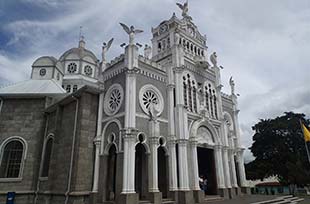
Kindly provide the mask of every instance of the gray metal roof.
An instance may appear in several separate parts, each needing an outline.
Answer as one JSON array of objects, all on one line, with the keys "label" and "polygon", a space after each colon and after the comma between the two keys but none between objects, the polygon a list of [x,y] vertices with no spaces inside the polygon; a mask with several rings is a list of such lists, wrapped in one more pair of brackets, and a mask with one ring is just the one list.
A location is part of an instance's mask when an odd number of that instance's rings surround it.
[{"label": "gray metal roof", "polygon": [[29,80],[10,85],[3,87],[0,88],[0,94],[57,94],[66,93],[66,92],[57,82],[52,79],[48,80]]}]

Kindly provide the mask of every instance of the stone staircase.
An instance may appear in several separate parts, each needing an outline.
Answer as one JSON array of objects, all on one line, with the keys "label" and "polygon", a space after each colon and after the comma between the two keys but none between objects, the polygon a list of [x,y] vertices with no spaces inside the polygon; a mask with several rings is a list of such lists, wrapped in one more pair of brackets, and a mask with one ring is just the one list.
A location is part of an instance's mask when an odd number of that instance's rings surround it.
[{"label": "stone staircase", "polygon": [[[176,201],[175,201],[171,199],[162,199],[162,204],[176,204]],[[139,204],[152,204],[150,201],[146,200],[141,200],[140,199]]]},{"label": "stone staircase", "polygon": [[216,201],[220,201],[224,200],[221,196],[217,195],[207,195],[205,198],[205,203],[216,202]]},{"label": "stone staircase", "polygon": [[256,202],[250,204],[297,204],[297,203],[302,201],[304,200],[303,198],[295,197],[291,195],[287,195],[289,196],[285,196],[279,197],[271,200]]}]

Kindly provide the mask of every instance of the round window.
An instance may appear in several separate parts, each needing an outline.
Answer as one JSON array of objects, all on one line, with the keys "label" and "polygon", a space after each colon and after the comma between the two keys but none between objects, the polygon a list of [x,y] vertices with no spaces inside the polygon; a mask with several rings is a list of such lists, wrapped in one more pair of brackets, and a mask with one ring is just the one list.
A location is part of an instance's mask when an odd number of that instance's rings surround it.
[{"label": "round window", "polygon": [[144,112],[148,115],[150,114],[150,110],[149,109],[151,104],[156,108],[158,113],[157,116],[159,116],[162,112],[164,108],[164,102],[163,97],[160,91],[154,86],[149,84],[150,85],[146,85],[141,88],[139,94],[139,98],[140,106]]},{"label": "round window", "polygon": [[76,63],[70,63],[67,67],[67,69],[69,73],[75,73],[77,69],[77,67]]},{"label": "round window", "polygon": [[118,112],[121,106],[124,96],[123,88],[122,88],[120,84],[113,84],[108,90],[105,96],[104,106],[104,110],[106,114],[110,116],[113,115]]},{"label": "round window", "polygon": [[91,76],[93,72],[93,70],[90,65],[86,65],[84,68],[84,73],[89,76]]},{"label": "round window", "polygon": [[42,68],[41,70],[40,68],[40,76],[45,76],[46,74],[46,69]]}]

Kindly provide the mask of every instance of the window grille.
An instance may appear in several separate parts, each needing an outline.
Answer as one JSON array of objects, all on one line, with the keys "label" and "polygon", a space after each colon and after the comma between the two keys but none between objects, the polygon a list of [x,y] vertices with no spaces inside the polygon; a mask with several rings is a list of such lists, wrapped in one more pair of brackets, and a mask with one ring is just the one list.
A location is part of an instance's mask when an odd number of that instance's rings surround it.
[{"label": "window grille", "polygon": [[23,154],[23,144],[19,141],[14,140],[10,142],[4,147],[2,159],[0,169],[0,177],[3,178],[18,178],[20,174],[20,171]]}]

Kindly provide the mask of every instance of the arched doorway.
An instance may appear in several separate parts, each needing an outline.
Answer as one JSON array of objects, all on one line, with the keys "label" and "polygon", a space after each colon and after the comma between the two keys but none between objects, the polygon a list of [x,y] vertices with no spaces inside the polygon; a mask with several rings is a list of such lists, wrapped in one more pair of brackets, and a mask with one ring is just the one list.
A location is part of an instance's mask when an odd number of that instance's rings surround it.
[{"label": "arched doorway", "polygon": [[135,187],[136,193],[140,194],[139,195],[139,199],[142,200],[146,199],[147,198],[148,188],[148,174],[147,157],[146,150],[143,144],[141,142],[137,144],[135,148],[136,152],[135,153]]},{"label": "arched doorway", "polygon": [[203,147],[197,147],[198,168],[199,172],[199,176],[202,176],[207,179],[207,189],[206,194],[209,195],[216,195],[217,193],[217,189],[216,172],[214,154],[214,150],[212,149],[207,148]]},{"label": "arched doorway", "polygon": [[159,190],[162,194],[162,198],[168,198],[168,189],[169,183],[167,163],[168,160],[166,154],[165,150],[163,146],[160,146],[158,149],[158,186]]},{"label": "arched doorway", "polygon": [[198,141],[197,154],[198,164],[199,176],[202,176],[207,179],[207,189],[206,194],[210,195],[214,195],[217,194],[217,189],[216,170],[214,153],[213,146],[214,148],[216,142],[215,141],[212,133],[208,127],[204,125],[198,127],[197,129],[196,136]]},{"label": "arched doorway", "polygon": [[112,144],[109,149],[109,152],[107,160],[107,171],[106,194],[106,199],[107,201],[111,201],[115,200],[116,184],[116,163],[117,157],[116,148],[114,144]]}]

